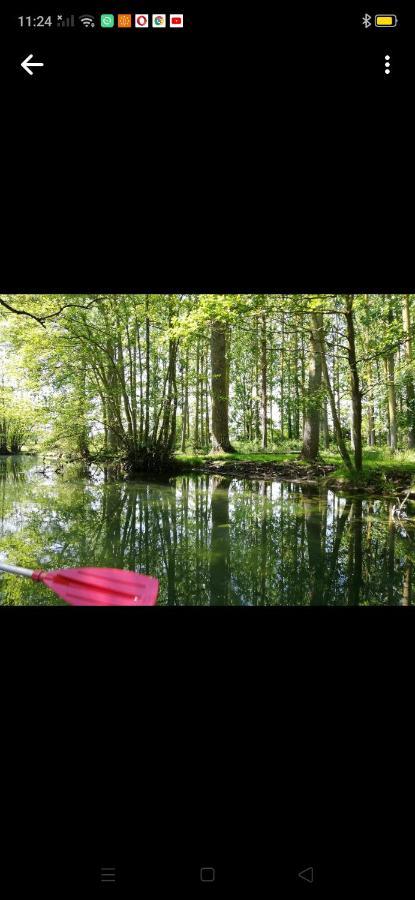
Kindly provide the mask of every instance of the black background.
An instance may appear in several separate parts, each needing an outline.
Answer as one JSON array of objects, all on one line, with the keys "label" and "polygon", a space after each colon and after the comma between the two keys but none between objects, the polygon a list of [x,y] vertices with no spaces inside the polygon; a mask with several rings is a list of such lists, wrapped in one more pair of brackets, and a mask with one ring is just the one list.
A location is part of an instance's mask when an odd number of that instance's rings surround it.
[{"label": "black background", "polygon": [[[209,890],[237,896],[251,879],[261,897],[261,877],[288,896],[308,886],[297,881],[295,871],[313,863],[320,874],[312,891],[346,893],[388,878],[398,897],[398,875],[411,860],[403,824],[411,796],[412,609],[143,609],[139,621],[125,610],[3,609],[0,616],[3,719],[2,876],[12,897],[20,878],[49,895],[92,896],[99,865],[138,866],[150,897],[162,878],[185,896],[197,896],[199,866],[215,864],[219,879]],[[187,28],[173,32],[20,33],[14,16],[57,11],[21,4],[2,18],[3,119],[2,292],[178,292],[413,291],[412,235],[406,212],[412,212],[411,132],[413,15],[396,7],[401,27],[386,35],[361,28],[361,15],[383,11],[350,4],[340,10],[324,4],[271,8],[183,3]],[[30,53],[45,60],[45,68],[29,78],[19,64]],[[104,1],[98,12],[134,12],[143,6]],[[383,54],[392,51],[392,76],[383,75]]]},{"label": "black background", "polygon": [[[77,29],[73,31],[21,32],[15,17],[33,9],[33,5],[18,6],[2,23],[4,80],[4,186],[9,195],[4,211],[7,245],[2,275],[3,290],[21,291],[300,291],[329,289],[408,290],[410,240],[400,226],[411,179],[409,121],[413,82],[412,55],[414,13],[397,8],[400,23],[397,29],[364,29],[361,20],[365,7],[324,4],[253,9],[236,4],[184,4],[186,28],[174,31]],[[30,78],[19,65],[30,52],[44,59],[45,67]],[[142,5],[103,1],[99,10],[143,9]],[[392,52],[392,76],[384,76],[384,52]]]}]

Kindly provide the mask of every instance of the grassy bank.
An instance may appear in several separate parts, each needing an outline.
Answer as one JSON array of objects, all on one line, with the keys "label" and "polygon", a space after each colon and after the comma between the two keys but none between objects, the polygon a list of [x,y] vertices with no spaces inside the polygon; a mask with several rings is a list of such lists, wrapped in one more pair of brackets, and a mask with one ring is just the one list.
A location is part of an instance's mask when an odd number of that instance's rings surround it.
[{"label": "grassy bank", "polygon": [[363,468],[361,473],[349,472],[344,465],[338,452],[330,451],[323,451],[317,464],[310,464],[301,459],[299,450],[283,449],[281,451],[269,452],[238,449],[233,453],[212,454],[205,452],[176,453],[175,457],[178,467],[184,469],[219,470],[225,473],[234,474],[238,469],[244,477],[258,477],[262,470],[268,478],[274,469],[276,477],[295,477],[296,471],[300,478],[309,477],[320,479],[324,478],[329,484],[344,490],[366,490],[379,493],[395,493],[402,490],[415,490],[415,451],[400,451],[393,454],[386,448],[365,450],[363,456]]},{"label": "grassy bank", "polygon": [[363,467],[361,473],[350,473],[344,465],[338,453],[324,452],[324,459],[328,462],[335,462],[336,470],[328,478],[329,482],[337,486],[356,490],[363,489],[385,493],[389,493],[398,490],[410,490],[415,492],[415,451],[398,451],[392,454],[387,447],[380,449],[366,449],[363,454]]},{"label": "grassy bank", "polygon": [[247,463],[245,462],[268,463],[273,462],[280,463],[296,461],[301,465],[305,464],[299,457],[299,451],[266,452],[262,451],[243,452],[239,450],[233,453],[222,453],[214,454],[206,452],[200,452],[186,453],[176,452],[175,457],[176,461],[181,465],[185,466],[200,467],[213,460],[218,461]]}]

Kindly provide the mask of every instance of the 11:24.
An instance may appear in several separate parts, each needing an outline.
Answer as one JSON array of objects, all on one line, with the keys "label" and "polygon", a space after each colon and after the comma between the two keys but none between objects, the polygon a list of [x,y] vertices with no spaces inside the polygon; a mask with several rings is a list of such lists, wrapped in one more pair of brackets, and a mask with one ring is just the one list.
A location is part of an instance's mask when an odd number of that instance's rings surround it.
[{"label": "11:24", "polygon": [[52,16],[21,16],[17,18],[22,28],[26,26],[30,28],[43,27],[52,27]]}]

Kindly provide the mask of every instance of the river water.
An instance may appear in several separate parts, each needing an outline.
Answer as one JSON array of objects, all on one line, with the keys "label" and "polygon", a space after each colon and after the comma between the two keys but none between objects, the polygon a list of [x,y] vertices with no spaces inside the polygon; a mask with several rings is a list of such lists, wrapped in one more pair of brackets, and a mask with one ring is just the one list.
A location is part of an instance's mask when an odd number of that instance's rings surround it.
[{"label": "river water", "polygon": [[[56,462],[43,471],[41,458],[20,456],[0,459],[0,560],[26,567],[52,569],[67,566],[107,566],[131,569],[156,576],[160,582],[160,605],[410,605],[412,590],[412,569],[415,558],[415,531],[410,523],[396,521],[392,515],[393,500],[366,497],[346,497],[329,490],[287,482],[255,481],[202,474],[188,474],[156,481],[124,481],[95,466],[89,476],[69,466],[56,473]],[[0,578],[0,604],[16,605],[55,604],[61,602],[42,585],[2,574]]]}]

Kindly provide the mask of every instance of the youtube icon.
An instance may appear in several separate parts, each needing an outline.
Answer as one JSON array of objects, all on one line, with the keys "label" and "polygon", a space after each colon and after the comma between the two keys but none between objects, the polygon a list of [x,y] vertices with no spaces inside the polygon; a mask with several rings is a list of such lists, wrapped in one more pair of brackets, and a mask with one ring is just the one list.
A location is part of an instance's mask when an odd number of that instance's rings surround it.
[{"label": "youtube icon", "polygon": [[183,18],[183,14],[171,14],[170,17],[170,28],[183,28],[184,23]]}]

